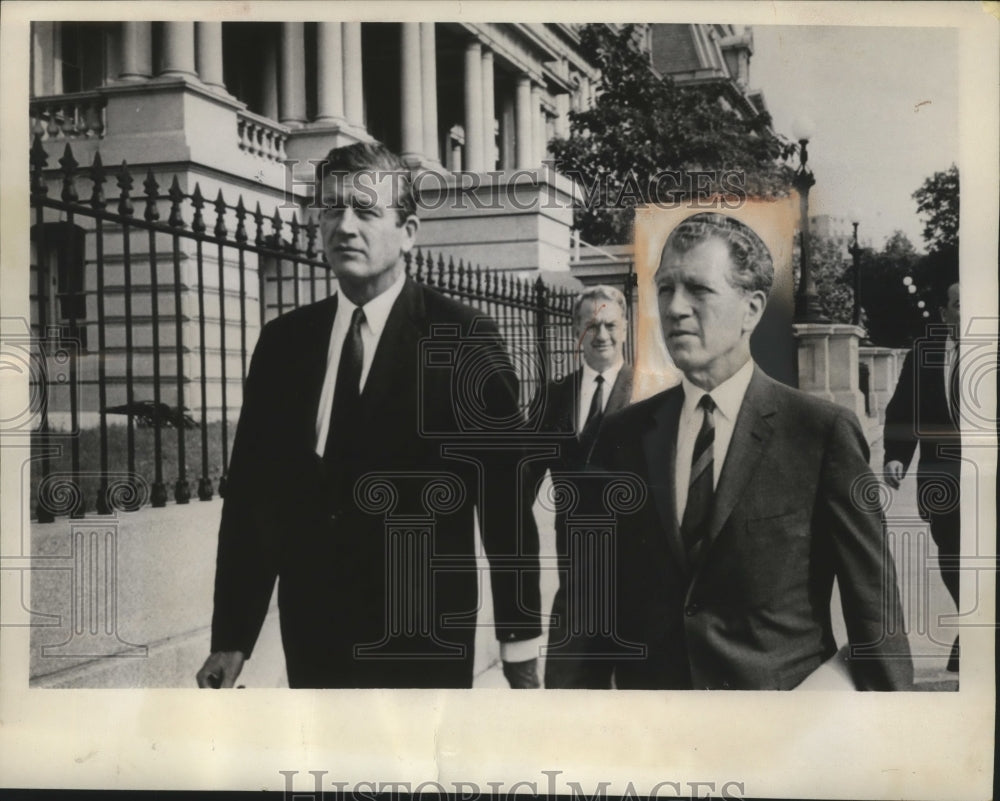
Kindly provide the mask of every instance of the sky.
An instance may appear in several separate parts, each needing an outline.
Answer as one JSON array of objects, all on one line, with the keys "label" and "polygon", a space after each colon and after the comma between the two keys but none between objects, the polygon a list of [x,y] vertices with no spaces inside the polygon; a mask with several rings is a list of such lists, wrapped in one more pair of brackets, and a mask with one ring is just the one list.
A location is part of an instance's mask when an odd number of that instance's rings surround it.
[{"label": "sky", "polygon": [[812,119],[813,134],[807,152],[817,182],[810,192],[810,214],[859,215],[861,240],[879,248],[894,230],[901,229],[919,250],[923,250],[922,223],[911,195],[927,177],[958,162],[958,33],[952,28],[757,26],[753,26],[754,50],[750,65],[750,88],[761,90],[777,131],[791,138],[798,118]]}]

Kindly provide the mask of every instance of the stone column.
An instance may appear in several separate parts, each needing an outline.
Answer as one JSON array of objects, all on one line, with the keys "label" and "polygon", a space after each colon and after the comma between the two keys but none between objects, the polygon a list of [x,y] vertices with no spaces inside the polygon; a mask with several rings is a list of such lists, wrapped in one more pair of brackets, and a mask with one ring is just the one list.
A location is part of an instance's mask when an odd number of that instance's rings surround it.
[{"label": "stone column", "polygon": [[569,119],[570,101],[570,96],[564,92],[556,96],[557,116],[556,121],[557,135],[562,138],[568,138],[570,134],[570,123]]},{"label": "stone column", "polygon": [[484,135],[483,144],[483,157],[486,170],[493,170],[496,165],[495,105],[494,96],[494,59],[492,51],[484,47],[482,53],[482,86]]},{"label": "stone column", "polygon": [[422,97],[421,42],[420,23],[405,22],[400,24],[401,34],[400,80],[401,94],[401,125],[402,159],[410,166],[417,166],[422,162],[424,131],[422,113],[423,106]]},{"label": "stone column", "polygon": [[531,92],[532,134],[534,147],[531,157],[531,167],[539,166],[544,158],[545,152],[545,137],[544,116],[541,106],[541,87],[537,85],[532,85]]},{"label": "stone column", "polygon": [[163,64],[159,74],[163,76],[183,75],[196,76],[195,53],[195,31],[193,22],[163,22]]},{"label": "stone column", "polygon": [[526,169],[532,166],[533,145],[531,104],[532,100],[531,82],[529,76],[520,76],[517,83],[515,102],[516,132],[516,169]]},{"label": "stone column", "polygon": [[306,122],[304,22],[282,22],[281,27],[281,48],[279,72],[279,122],[293,126],[301,126]]},{"label": "stone column", "polygon": [[223,68],[222,23],[218,22],[196,22],[196,57],[198,74],[204,84],[218,88],[225,91]]},{"label": "stone column", "polygon": [[585,76],[581,76],[580,83],[580,109],[585,110],[589,108],[591,104],[591,84],[589,79]]},{"label": "stone column", "polygon": [[341,23],[319,22],[317,26],[317,121],[328,122],[344,120],[344,94],[342,28]]},{"label": "stone column", "polygon": [[360,127],[364,126],[362,67],[362,49],[361,22],[342,23],[344,90],[344,98],[345,112],[348,123]]},{"label": "stone column", "polygon": [[122,22],[122,68],[119,78],[126,81],[139,81],[149,79],[152,75],[152,24],[148,22],[136,22]]},{"label": "stone column", "polygon": [[268,38],[260,55],[263,63],[261,87],[262,91],[262,115],[271,119],[277,119],[279,114],[278,99],[278,65],[277,42],[272,38]]},{"label": "stone column", "polygon": [[464,100],[465,156],[463,166],[466,171],[481,172],[484,168],[484,160],[483,149],[484,135],[482,85],[482,61],[481,46],[478,41],[472,41],[467,44],[465,53]]},{"label": "stone column", "polygon": [[438,135],[437,81],[436,72],[436,41],[435,22],[420,23],[421,72],[423,111],[423,152],[430,162],[440,163],[440,151]]}]

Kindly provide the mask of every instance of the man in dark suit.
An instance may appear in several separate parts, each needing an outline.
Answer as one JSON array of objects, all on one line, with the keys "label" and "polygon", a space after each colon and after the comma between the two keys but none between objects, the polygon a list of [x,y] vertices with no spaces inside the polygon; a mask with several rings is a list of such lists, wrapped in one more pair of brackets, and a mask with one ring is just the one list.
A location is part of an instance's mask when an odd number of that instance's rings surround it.
[{"label": "man in dark suit", "polygon": [[617,512],[613,550],[613,629],[585,643],[598,657],[585,664],[585,686],[651,689],[792,689],[837,655],[830,619],[832,584],[837,578],[850,646],[849,669],[857,688],[883,690],[910,688],[913,668],[902,621],[894,566],[885,546],[880,511],[858,502],[858,490],[875,481],[868,466],[868,448],[852,412],[779,384],[764,374],[751,360],[749,339],[763,312],[773,280],[771,256],[757,234],[733,217],[703,212],[684,220],[667,239],[655,276],[659,313],[668,351],[683,375],[682,384],[634,405],[606,421],[591,462],[618,475],[631,474],[638,488],[625,510]]},{"label": "man in dark suit", "polygon": [[[937,547],[941,576],[957,608],[959,601],[960,496],[961,439],[960,434],[960,397],[958,375],[960,322],[959,285],[956,280],[942,293],[940,311],[944,326],[916,345],[906,356],[894,394],[886,409],[884,436],[886,484],[897,490],[908,469],[918,444],[920,453],[917,471],[917,499],[920,516],[930,524],[931,535]],[[956,636],[947,666],[948,670],[957,672],[959,664],[959,644]]]},{"label": "man in dark suit", "polygon": [[320,166],[321,232],[327,261],[338,279],[337,295],[272,320],[262,331],[250,367],[231,464],[219,538],[211,653],[197,677],[199,686],[232,686],[255,645],[277,578],[279,611],[289,684],[293,687],[471,687],[473,678],[474,641],[480,582],[475,559],[476,510],[491,571],[495,623],[507,680],[515,687],[538,686],[534,640],[540,636],[536,529],[527,503],[520,503],[519,448],[510,438],[520,426],[516,379],[493,320],[405,277],[404,255],[413,247],[419,223],[409,172],[397,157],[381,145],[362,143],[332,150]]},{"label": "man in dark suit", "polygon": [[[628,335],[627,305],[624,295],[612,286],[596,285],[583,290],[575,299],[573,310],[574,333],[581,357],[581,367],[568,375],[547,384],[534,399],[532,407],[540,417],[539,432],[551,445],[554,453],[550,459],[533,461],[532,486],[537,488],[548,468],[554,483],[565,481],[586,468],[604,419],[628,405],[632,395],[633,369],[624,360],[624,346]],[[557,506],[555,522],[556,554],[559,561],[559,583],[550,618],[544,685],[549,688],[572,686],[572,663],[559,654],[567,644],[570,625],[566,600],[566,583],[563,578],[568,555],[565,510]]]}]

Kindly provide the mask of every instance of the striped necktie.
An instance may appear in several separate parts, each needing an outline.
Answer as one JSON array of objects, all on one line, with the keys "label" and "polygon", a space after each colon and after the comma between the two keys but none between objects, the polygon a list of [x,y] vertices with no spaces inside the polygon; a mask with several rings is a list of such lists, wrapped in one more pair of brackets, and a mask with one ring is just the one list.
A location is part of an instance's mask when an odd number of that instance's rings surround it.
[{"label": "striped necktie", "polygon": [[716,405],[710,395],[706,394],[699,400],[698,408],[704,411],[702,423],[696,439],[693,452],[687,499],[681,527],[682,538],[691,564],[696,564],[700,557],[703,546],[705,533],[712,510],[714,491],[714,445],[715,433],[714,412]]}]

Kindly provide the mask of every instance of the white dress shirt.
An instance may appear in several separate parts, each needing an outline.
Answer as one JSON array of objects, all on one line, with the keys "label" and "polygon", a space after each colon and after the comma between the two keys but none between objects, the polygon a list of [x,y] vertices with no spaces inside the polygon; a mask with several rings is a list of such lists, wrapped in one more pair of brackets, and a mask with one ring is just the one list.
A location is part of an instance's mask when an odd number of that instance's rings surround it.
[{"label": "white dress shirt", "polygon": [[[328,435],[337,375],[342,348],[350,327],[351,318],[356,307],[343,293],[339,293],[337,309],[332,328],[329,342],[326,372],[321,392],[316,421],[316,431],[317,435],[315,451],[321,458],[324,454]],[[365,320],[361,327],[363,355],[359,392],[363,390],[372,364],[375,353],[390,312],[404,285],[405,275],[401,274],[395,283],[384,292],[363,306]]]},{"label": "white dress shirt", "polygon": [[688,497],[691,463],[696,439],[705,414],[698,406],[701,396],[710,394],[716,406],[713,414],[715,429],[713,452],[713,488],[717,486],[720,474],[726,457],[737,417],[753,373],[754,363],[751,358],[735,374],[708,393],[682,376],[684,400],[680,415],[677,444],[675,493],[678,524],[682,521]]},{"label": "white dress shirt", "polygon": [[623,360],[601,373],[599,373],[584,361],[582,367],[583,373],[581,383],[580,399],[576,424],[576,432],[581,432],[585,426],[591,403],[597,388],[596,378],[599,374],[604,378],[601,413],[606,408],[611,391],[623,365]]}]

